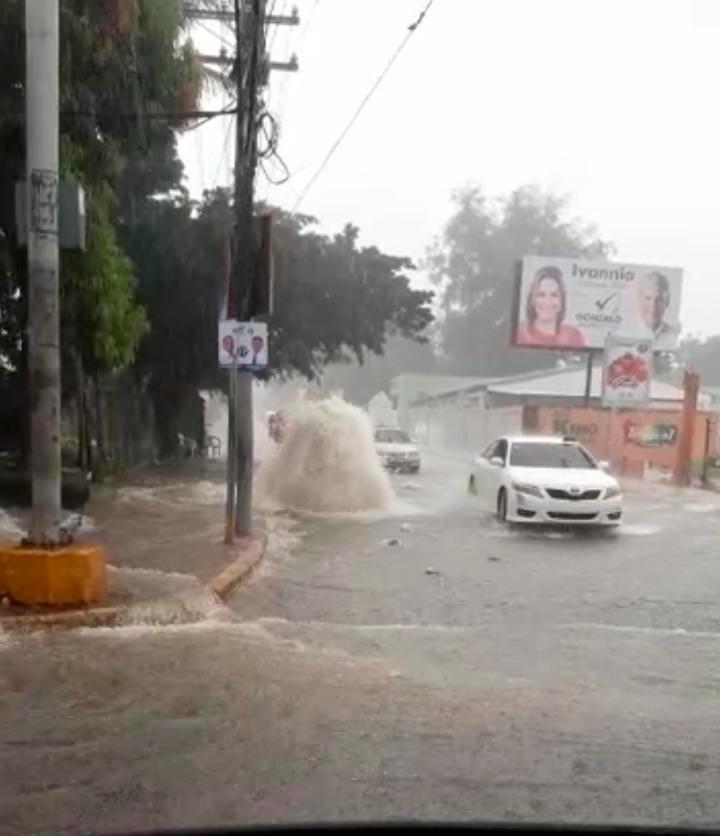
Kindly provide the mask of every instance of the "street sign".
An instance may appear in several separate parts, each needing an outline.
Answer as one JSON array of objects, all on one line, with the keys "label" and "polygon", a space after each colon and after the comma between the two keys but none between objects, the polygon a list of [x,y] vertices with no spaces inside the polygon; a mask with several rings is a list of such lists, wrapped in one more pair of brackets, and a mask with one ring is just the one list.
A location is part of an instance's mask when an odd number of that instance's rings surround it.
[{"label": "street sign", "polygon": [[605,406],[616,407],[634,407],[646,405],[650,399],[650,388],[652,373],[652,344],[650,340],[620,337],[611,335],[606,342],[603,373],[603,402]]},{"label": "street sign", "polygon": [[241,322],[234,320],[220,320],[219,325],[219,363],[222,368],[235,368],[253,371],[258,371],[266,368],[268,363],[268,347],[267,324],[259,322]]}]

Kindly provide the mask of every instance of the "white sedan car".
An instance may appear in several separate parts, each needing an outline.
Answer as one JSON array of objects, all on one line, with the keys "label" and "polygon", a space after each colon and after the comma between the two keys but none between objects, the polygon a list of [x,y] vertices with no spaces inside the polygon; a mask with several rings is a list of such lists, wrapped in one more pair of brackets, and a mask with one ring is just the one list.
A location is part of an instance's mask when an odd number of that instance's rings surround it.
[{"label": "white sedan car", "polygon": [[495,513],[501,522],[545,524],[615,526],[620,524],[623,510],[621,487],[578,441],[557,437],[517,436],[497,438],[473,463],[469,483],[469,491],[478,496],[484,509]]}]

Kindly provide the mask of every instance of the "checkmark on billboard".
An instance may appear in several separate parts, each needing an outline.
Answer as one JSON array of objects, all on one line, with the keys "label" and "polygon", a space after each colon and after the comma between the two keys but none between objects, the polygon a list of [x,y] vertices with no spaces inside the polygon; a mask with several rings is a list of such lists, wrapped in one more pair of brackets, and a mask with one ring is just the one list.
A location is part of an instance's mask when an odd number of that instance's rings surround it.
[{"label": "checkmark on billboard", "polygon": [[604,311],[613,300],[618,300],[619,296],[617,292],[615,292],[602,300],[596,300],[595,304],[597,308],[600,312]]}]

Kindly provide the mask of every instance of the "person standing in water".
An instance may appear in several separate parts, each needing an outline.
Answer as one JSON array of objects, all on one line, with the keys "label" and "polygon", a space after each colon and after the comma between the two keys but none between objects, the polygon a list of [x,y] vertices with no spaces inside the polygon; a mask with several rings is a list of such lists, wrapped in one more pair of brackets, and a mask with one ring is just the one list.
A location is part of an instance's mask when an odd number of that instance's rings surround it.
[{"label": "person standing in water", "polygon": [[567,307],[567,296],[565,286],[560,269],[553,266],[545,266],[536,273],[526,299],[525,311],[526,319],[518,326],[516,340],[517,345],[544,347],[581,348],[586,347],[586,342],[582,333],[578,328],[564,323]]}]

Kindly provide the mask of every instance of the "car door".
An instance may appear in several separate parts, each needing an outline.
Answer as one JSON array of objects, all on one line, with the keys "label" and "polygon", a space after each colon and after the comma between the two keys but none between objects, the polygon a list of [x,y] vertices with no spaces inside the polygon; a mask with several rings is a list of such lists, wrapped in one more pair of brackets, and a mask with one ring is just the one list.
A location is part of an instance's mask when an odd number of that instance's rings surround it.
[{"label": "car door", "polygon": [[475,470],[475,481],[477,494],[479,498],[481,506],[486,510],[494,510],[494,498],[491,505],[489,500],[490,492],[490,484],[493,479],[493,470],[498,470],[495,466],[490,464],[491,459],[498,455],[500,451],[500,440],[496,440],[487,447],[476,461]]},{"label": "car door", "polygon": [[497,501],[498,493],[505,479],[508,454],[508,443],[506,439],[500,439],[494,446],[490,459],[500,460],[502,464],[493,464],[489,459],[486,473],[484,494],[486,506],[489,510],[494,512],[497,508]]}]

